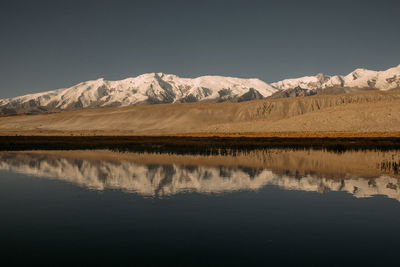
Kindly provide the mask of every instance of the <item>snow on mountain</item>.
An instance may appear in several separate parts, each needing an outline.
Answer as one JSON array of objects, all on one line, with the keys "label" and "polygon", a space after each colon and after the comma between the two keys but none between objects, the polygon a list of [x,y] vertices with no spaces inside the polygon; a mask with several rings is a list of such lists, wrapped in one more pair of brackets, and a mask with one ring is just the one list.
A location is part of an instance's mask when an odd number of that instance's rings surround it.
[{"label": "snow on mountain", "polygon": [[400,65],[397,66],[384,71],[374,71],[361,68],[357,69],[345,76],[340,75],[330,76],[323,74],[318,74],[315,76],[307,76],[299,78],[287,79],[270,84],[274,87],[280,90],[287,90],[299,87],[303,89],[311,90],[331,88],[348,88],[369,89],[388,90],[396,88],[400,88]]},{"label": "snow on mountain", "polygon": [[216,76],[204,76],[192,79],[188,78],[182,78],[172,74],[156,73],[148,73],[132,78],[116,81],[108,81],[103,79],[99,79],[80,83],[72,87],[68,88],[0,100],[0,112],[7,113],[12,113],[42,111],[65,110],[92,107],[123,106],[142,104],[150,104],[205,101],[224,101],[238,98],[250,92],[251,95],[266,97],[278,90],[266,83],[258,79],[243,79],[230,77]]},{"label": "snow on mountain", "polygon": [[307,76],[299,78],[287,79],[278,82],[272,83],[270,84],[274,87],[281,90],[290,89],[298,87],[300,87],[304,89],[312,89],[321,88],[326,82],[330,80],[331,77],[321,73],[314,76]]},{"label": "snow on mountain", "polygon": [[150,73],[117,81],[111,81],[100,79],[79,83],[73,87],[40,93],[5,99],[0,99],[0,112],[5,114],[28,112],[56,111],[96,107],[124,106],[133,105],[208,101],[245,101],[270,97],[274,98],[312,95],[329,88],[333,89],[332,93],[345,92],[363,89],[370,89],[389,90],[395,88],[400,88],[400,64],[399,66],[383,71],[375,71],[364,69],[357,69],[345,76],[340,75],[332,76],[321,74],[292,79],[287,79],[270,84],[264,82],[258,79],[246,79],[218,76],[204,76],[196,78],[182,78],[172,74],[156,73]]}]

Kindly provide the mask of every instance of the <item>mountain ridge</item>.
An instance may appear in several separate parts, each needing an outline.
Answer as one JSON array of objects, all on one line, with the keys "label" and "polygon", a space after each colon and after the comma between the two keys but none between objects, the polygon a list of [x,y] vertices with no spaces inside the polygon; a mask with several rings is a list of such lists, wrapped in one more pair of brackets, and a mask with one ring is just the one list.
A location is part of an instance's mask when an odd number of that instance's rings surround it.
[{"label": "mountain ridge", "polygon": [[246,79],[232,77],[216,76],[203,76],[191,79],[189,78],[182,78],[172,74],[156,73],[148,73],[131,78],[127,78],[122,80],[112,81],[105,80],[104,78],[83,82],[69,88],[65,88],[46,92],[26,95],[12,98],[0,99],[0,112],[5,113],[37,112],[48,111],[55,111],[97,107],[127,106],[132,105],[189,102],[209,101],[220,102],[239,98],[249,92],[256,96],[268,97],[277,90],[266,83],[256,78]]},{"label": "mountain ridge", "polygon": [[385,90],[395,89],[400,87],[400,63],[398,66],[382,71],[375,71],[362,68],[358,68],[346,75],[334,75],[332,76],[321,73],[314,76],[307,76],[296,78],[286,79],[270,84],[274,87],[281,90],[293,89],[300,86],[302,89],[313,90],[336,87],[349,88],[359,88],[361,89],[366,88],[386,91]]},{"label": "mountain ridge", "polygon": [[359,68],[346,75],[337,75],[331,76],[320,73],[314,76],[306,76],[298,78],[287,79],[269,84],[257,78],[240,78],[208,75],[195,78],[183,78],[173,74],[160,73],[148,73],[120,80],[110,81],[103,78],[82,82],[70,87],[39,93],[31,94],[10,98],[0,99],[0,114],[36,113],[91,108],[123,106],[191,102],[223,102],[228,101],[239,102],[265,98],[281,98],[313,95],[318,94],[332,94],[345,93],[368,89],[386,91],[400,87],[400,65],[383,71],[375,71]]}]

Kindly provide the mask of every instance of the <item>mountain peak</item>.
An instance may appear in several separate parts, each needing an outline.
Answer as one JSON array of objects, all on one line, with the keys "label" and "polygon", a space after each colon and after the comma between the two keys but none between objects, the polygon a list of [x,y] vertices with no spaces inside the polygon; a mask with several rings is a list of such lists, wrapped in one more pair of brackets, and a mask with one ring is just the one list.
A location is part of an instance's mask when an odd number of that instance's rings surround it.
[{"label": "mountain peak", "polygon": [[166,74],[162,72],[158,72],[153,74],[157,77],[160,77],[161,78],[165,76]]}]

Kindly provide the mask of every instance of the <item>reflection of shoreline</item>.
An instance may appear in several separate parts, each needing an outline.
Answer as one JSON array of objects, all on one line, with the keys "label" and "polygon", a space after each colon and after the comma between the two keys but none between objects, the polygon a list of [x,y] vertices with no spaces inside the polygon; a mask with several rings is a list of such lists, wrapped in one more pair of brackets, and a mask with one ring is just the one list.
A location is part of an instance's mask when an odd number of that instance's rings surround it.
[{"label": "reflection of shoreline", "polygon": [[[187,191],[193,191],[201,193],[221,193],[242,190],[256,190],[268,185],[276,185],[284,189],[322,192],[329,191],[346,191],[357,197],[368,197],[379,194],[384,195],[400,201],[400,180],[386,170],[381,169],[379,164],[395,157],[397,153],[369,152],[363,154],[338,154],[321,151],[317,153],[306,151],[291,151],[272,150],[249,154],[238,155],[234,157],[224,156],[215,156],[207,157],[215,163],[200,164],[207,161],[205,156],[148,155],[129,153],[120,153],[105,151],[82,151],[80,156],[74,157],[72,153],[67,151],[37,152],[0,152],[0,169],[41,177],[66,181],[95,190],[114,189],[137,193],[146,196],[165,196]],[[335,173],[328,165],[339,166],[344,161],[348,162]],[[367,176],[361,176],[365,168],[375,170]],[[318,169],[323,169],[326,173],[320,173]],[[171,164],[175,158],[177,164]],[[200,166],[196,166],[195,162],[199,162]],[[223,160],[228,161],[224,166]],[[361,165],[356,165],[359,160]]]},{"label": "reflection of shoreline", "polygon": [[343,151],[373,149],[386,150],[400,149],[400,132],[306,132],[270,132],[242,134],[204,133],[160,135],[137,135],[133,133],[114,133],[94,130],[93,132],[57,131],[19,131],[3,132],[0,138],[0,151],[54,150],[66,150],[107,149],[140,152],[152,152],[196,154],[206,155],[221,149],[233,149],[252,150],[265,148],[294,149],[324,149],[332,151]]}]

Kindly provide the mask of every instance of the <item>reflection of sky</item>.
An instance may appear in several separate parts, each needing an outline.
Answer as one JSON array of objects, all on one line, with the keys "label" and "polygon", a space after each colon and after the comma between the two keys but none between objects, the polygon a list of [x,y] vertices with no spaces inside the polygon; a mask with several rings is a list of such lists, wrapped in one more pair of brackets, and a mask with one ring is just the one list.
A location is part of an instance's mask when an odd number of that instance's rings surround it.
[{"label": "reflection of sky", "polygon": [[369,197],[375,195],[383,195],[400,201],[399,179],[392,175],[384,174],[374,177],[365,178],[350,172],[346,174],[332,174],[328,177],[315,171],[301,174],[294,169],[285,172],[277,171],[272,167],[264,168],[257,168],[226,166],[199,166],[179,164],[146,164],[123,160],[77,159],[62,156],[62,151],[58,154],[41,155],[40,153],[19,153],[5,152],[0,154],[0,169],[32,175],[42,178],[57,179],[65,181],[94,190],[115,189],[139,194],[145,196],[155,196],[160,197],[188,191],[193,192],[217,194],[243,190],[256,190],[269,185],[275,185],[288,190],[295,190],[323,192],[330,191],[345,191],[357,197]]}]

